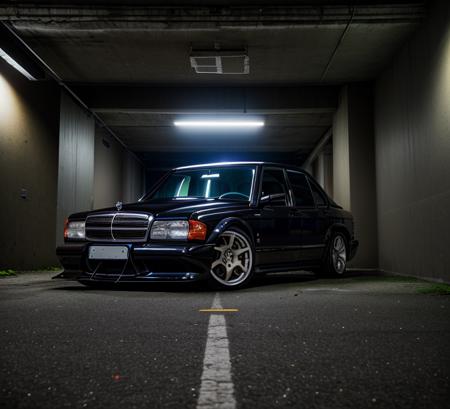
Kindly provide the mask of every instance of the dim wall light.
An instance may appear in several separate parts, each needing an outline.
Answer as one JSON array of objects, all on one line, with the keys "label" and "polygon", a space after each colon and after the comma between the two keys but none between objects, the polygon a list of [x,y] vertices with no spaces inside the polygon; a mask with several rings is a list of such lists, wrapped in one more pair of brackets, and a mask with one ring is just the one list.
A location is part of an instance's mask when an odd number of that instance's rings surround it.
[{"label": "dim wall light", "polygon": [[23,67],[18,63],[1,48],[0,49],[0,57],[2,58],[9,64],[28,79],[34,81],[37,79],[31,74]]}]

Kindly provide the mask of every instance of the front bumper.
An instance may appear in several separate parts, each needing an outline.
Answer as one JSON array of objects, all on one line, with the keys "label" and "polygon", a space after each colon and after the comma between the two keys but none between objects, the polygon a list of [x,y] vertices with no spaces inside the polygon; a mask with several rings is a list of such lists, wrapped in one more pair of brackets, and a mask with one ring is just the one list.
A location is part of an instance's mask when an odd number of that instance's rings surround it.
[{"label": "front bumper", "polygon": [[[74,279],[79,281],[124,282],[153,282],[182,281],[194,281],[206,278],[209,273],[209,269],[214,257],[214,244],[179,244],[175,245],[151,244],[126,244],[122,243],[112,244],[88,242],[84,243],[70,243],[57,247],[56,252],[60,262],[64,268],[62,278]],[[129,249],[129,256],[127,260],[88,260],[88,247],[95,245],[126,245]]]}]

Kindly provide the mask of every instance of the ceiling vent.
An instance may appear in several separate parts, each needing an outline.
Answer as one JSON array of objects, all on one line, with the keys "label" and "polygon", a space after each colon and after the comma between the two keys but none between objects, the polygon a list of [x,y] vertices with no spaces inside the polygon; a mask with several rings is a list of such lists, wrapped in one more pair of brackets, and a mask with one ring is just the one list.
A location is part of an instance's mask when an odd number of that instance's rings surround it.
[{"label": "ceiling vent", "polygon": [[249,74],[250,65],[249,64],[249,58],[245,50],[230,51],[216,50],[206,51],[208,50],[196,51],[192,50],[190,57],[191,66],[197,74]]}]

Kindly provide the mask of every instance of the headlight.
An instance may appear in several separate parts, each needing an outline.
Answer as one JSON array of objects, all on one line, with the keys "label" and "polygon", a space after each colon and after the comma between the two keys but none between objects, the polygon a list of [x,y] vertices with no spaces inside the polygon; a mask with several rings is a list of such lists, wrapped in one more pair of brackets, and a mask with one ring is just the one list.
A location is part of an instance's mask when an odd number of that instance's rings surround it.
[{"label": "headlight", "polygon": [[158,240],[186,240],[188,236],[189,230],[189,224],[187,220],[172,220],[164,221],[155,221],[152,226],[151,231],[151,239]]},{"label": "headlight", "polygon": [[78,239],[80,240],[85,239],[85,222],[83,221],[68,221],[66,220],[64,231],[64,238],[67,239]]}]

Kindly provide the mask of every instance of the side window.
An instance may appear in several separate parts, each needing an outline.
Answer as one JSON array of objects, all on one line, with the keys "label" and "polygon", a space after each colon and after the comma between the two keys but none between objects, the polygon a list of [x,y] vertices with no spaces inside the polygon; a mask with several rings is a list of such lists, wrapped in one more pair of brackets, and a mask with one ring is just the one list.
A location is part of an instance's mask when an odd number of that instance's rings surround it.
[{"label": "side window", "polygon": [[315,184],[316,183],[311,182],[310,184],[314,200],[317,206],[326,206],[327,204],[327,200],[324,195]]},{"label": "side window", "polygon": [[314,206],[314,202],[312,194],[307,180],[305,175],[301,173],[290,171],[288,171],[288,176],[293,192],[295,200],[296,206]]},{"label": "side window", "polygon": [[284,171],[280,169],[272,169],[264,169],[262,182],[261,197],[269,195],[280,194],[285,194],[285,197],[278,200],[271,202],[274,204],[283,206],[287,204],[288,191],[284,175]]}]

